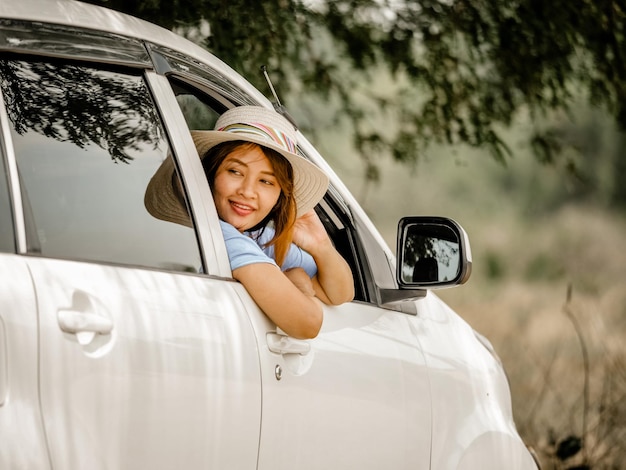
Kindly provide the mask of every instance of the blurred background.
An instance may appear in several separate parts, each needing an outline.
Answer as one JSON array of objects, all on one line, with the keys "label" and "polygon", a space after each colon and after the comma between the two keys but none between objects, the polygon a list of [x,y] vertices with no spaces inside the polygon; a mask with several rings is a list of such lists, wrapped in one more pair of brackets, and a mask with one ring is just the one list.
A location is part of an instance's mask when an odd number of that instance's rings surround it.
[{"label": "blurred background", "polygon": [[[523,438],[537,450],[547,468],[623,469],[626,458],[626,242],[626,213],[609,205],[611,162],[625,155],[624,140],[607,119],[593,110],[582,109],[578,115],[580,126],[575,132],[588,150],[593,167],[589,169],[589,182],[573,181],[560,168],[539,166],[523,143],[526,126],[522,121],[505,133],[514,153],[505,165],[497,162],[484,151],[445,147],[434,148],[411,170],[393,161],[382,164],[379,183],[369,185],[358,175],[359,161],[355,155],[348,164],[339,137],[320,142],[332,164],[369,213],[391,248],[395,248],[396,224],[403,215],[445,215],[458,221],[469,234],[473,257],[473,274],[466,285],[437,292],[469,323],[492,342],[509,376],[516,422]],[[582,433],[586,435],[585,454],[582,448]]]},{"label": "blurred background", "polygon": [[359,200],[393,249],[398,219],[405,215],[443,215],[457,220],[469,234],[474,260],[472,276],[466,285],[438,292],[464,319],[493,343],[509,375],[515,417],[522,437],[538,451],[546,469],[625,469],[626,451],[626,240],[626,6],[623,0],[270,0],[87,0],[94,3],[138,16],[189,37],[218,56],[271,98],[259,66],[265,65],[283,104]]}]

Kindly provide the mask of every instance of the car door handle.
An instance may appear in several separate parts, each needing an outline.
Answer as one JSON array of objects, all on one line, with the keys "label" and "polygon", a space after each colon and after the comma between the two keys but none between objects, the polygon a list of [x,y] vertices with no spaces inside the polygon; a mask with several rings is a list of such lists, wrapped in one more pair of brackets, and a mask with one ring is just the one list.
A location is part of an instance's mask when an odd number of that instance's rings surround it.
[{"label": "car door handle", "polygon": [[294,354],[307,355],[311,350],[311,346],[309,342],[305,340],[300,340],[284,335],[276,333],[267,333],[267,343],[270,351],[279,354]]},{"label": "car door handle", "polygon": [[109,319],[93,313],[87,313],[68,310],[60,310],[58,313],[58,322],[61,328],[64,332],[76,334],[86,332],[100,334],[110,334],[113,328],[113,322]]}]

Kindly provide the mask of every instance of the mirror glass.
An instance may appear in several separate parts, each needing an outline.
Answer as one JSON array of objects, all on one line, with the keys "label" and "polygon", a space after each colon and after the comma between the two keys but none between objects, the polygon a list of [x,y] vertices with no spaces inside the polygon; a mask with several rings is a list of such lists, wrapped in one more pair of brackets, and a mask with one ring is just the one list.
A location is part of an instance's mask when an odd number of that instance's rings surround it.
[{"label": "mirror glass", "polygon": [[407,284],[415,283],[424,284],[452,281],[459,275],[460,267],[460,241],[457,234],[453,229],[445,225],[419,223],[421,224],[410,224],[405,227],[404,236],[402,263],[402,281]]}]

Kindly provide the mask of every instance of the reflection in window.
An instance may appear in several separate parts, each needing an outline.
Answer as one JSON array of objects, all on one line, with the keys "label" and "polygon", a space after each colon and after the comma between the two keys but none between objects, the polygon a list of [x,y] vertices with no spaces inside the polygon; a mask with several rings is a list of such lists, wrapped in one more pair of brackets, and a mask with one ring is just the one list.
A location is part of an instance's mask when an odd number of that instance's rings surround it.
[{"label": "reflection in window", "polygon": [[29,250],[48,256],[140,265],[187,271],[197,271],[201,262],[194,230],[153,218],[144,207],[144,193],[148,182],[168,153],[168,147],[151,98],[141,77],[74,65],[0,60],[0,81],[11,123],[16,156],[26,207],[30,207],[32,217],[27,217],[27,230],[34,231],[37,247],[32,242]]},{"label": "reflection in window", "polygon": [[177,101],[184,116],[188,128],[194,130],[210,130],[214,128],[214,125],[220,115],[215,109],[224,109],[223,105],[221,106],[214,100],[205,94],[201,93],[180,81],[172,79],[170,83],[175,94]]}]

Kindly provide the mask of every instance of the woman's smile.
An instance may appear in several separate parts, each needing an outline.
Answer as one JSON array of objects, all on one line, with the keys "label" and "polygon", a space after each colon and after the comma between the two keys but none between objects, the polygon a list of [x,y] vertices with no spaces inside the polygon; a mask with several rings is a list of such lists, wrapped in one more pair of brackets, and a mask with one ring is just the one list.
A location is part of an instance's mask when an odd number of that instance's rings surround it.
[{"label": "woman's smile", "polygon": [[255,209],[249,205],[240,203],[232,200],[230,202],[233,211],[242,216],[244,216],[248,215],[254,211]]}]

